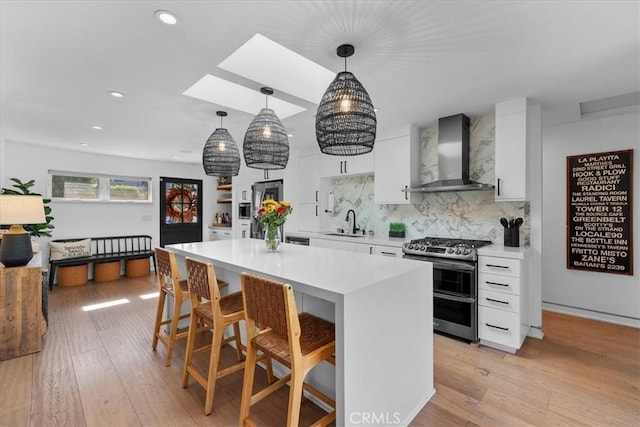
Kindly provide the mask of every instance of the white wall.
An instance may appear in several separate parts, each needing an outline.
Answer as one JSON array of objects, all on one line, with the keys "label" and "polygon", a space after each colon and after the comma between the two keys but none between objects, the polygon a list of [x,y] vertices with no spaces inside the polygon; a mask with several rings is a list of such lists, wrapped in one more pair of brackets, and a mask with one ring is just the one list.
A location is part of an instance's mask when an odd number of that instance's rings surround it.
[{"label": "white wall", "polygon": [[[640,171],[639,167],[640,115],[636,112],[611,117],[580,121],[543,128],[543,236],[542,255],[543,271],[542,299],[544,308],[625,324],[640,326],[640,281],[638,277],[640,266],[640,225],[638,218],[640,199],[638,195]],[[634,224],[633,239],[636,243],[633,260],[636,273],[631,276],[566,269],[566,156],[619,150],[634,149],[634,163],[636,167],[633,179],[633,220]]]},{"label": "white wall", "polygon": [[[153,203],[136,204],[132,203],[82,202],[51,202],[54,229],[52,233],[53,239],[136,234],[147,234],[152,236],[154,246],[159,244],[159,204],[161,200],[159,193],[159,176],[203,180],[203,239],[207,240],[207,226],[212,223],[217,204],[216,178],[205,175],[201,165],[180,163],[152,161],[48,148],[43,146],[5,141],[0,178],[0,186],[9,188],[13,183],[8,179],[14,177],[24,181],[35,179],[35,185],[31,190],[47,196],[48,174],[49,169],[62,171],[85,172],[142,177],[151,177],[153,184],[152,193]],[[43,251],[43,259],[48,259],[48,239],[40,239],[40,244]],[[143,220],[144,216],[151,217],[150,221]]]}]

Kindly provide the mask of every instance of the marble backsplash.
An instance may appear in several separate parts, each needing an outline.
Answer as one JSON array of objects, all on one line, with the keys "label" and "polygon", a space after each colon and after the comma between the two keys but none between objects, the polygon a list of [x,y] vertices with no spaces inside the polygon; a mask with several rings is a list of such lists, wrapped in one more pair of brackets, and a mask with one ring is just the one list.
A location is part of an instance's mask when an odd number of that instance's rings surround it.
[{"label": "marble backsplash", "polygon": [[[528,245],[530,240],[529,207],[528,202],[494,202],[494,191],[474,191],[422,193],[420,202],[410,205],[377,205],[374,199],[374,175],[369,175],[334,178],[331,184],[335,203],[334,212],[329,221],[329,229],[347,228],[348,224],[345,220],[348,209],[354,209],[359,227],[367,230],[373,230],[376,235],[387,236],[390,222],[404,222],[406,229],[406,238],[411,239],[429,236],[490,240],[501,244],[503,240],[503,228],[499,222],[499,217],[523,217],[524,221],[520,235],[520,242],[522,246]],[[487,115],[471,120],[470,145],[470,176],[472,180],[487,183],[494,183],[494,115]],[[438,179],[437,143],[438,131],[435,127],[423,129],[421,135],[421,177],[424,184]]]}]

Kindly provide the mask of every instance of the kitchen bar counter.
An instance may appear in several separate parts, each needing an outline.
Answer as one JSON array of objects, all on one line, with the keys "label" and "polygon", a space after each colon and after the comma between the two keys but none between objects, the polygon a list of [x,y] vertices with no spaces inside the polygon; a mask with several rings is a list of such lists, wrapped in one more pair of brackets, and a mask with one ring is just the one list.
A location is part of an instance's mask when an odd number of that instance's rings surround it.
[{"label": "kitchen bar counter", "polygon": [[314,313],[315,308],[329,304],[332,308],[330,316],[336,325],[335,393],[337,404],[337,426],[367,423],[363,421],[375,419],[377,424],[408,425],[435,392],[433,381],[432,286],[432,263],[382,257],[354,253],[347,257],[343,252],[323,248],[284,244],[278,253],[266,253],[263,241],[254,239],[234,239],[230,240],[179,244],[167,246],[179,256],[189,256],[212,262],[218,275],[229,282],[231,290],[239,288],[239,276],[241,272],[249,272],[289,283],[302,298],[297,299],[298,309]]}]

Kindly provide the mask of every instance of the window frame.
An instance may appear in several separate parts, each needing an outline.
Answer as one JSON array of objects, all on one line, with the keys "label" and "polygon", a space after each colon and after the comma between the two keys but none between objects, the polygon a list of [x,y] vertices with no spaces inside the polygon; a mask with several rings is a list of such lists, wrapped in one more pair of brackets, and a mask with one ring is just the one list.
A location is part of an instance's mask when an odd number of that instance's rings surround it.
[{"label": "window frame", "polygon": [[[150,204],[154,201],[152,195],[153,189],[153,179],[150,177],[139,177],[120,175],[93,173],[53,170],[48,170],[48,185],[47,192],[50,199],[55,202],[106,203],[118,203]],[[92,199],[77,197],[55,197],[53,194],[53,182],[54,176],[63,176],[83,178],[93,178],[97,180],[98,184],[98,199]],[[111,199],[111,180],[146,182],[148,188],[146,200],[129,200]]]}]

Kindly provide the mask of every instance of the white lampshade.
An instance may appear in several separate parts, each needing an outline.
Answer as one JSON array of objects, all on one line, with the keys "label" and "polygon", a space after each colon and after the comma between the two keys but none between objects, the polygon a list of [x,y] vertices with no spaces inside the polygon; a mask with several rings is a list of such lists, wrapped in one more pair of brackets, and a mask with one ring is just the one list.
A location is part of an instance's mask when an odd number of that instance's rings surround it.
[{"label": "white lampshade", "polygon": [[40,224],[46,222],[44,210],[44,205],[42,196],[36,195],[0,195],[0,225],[31,224]]}]

